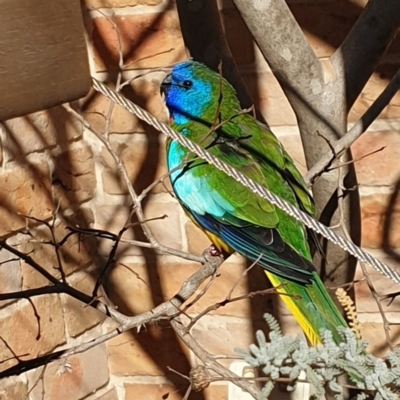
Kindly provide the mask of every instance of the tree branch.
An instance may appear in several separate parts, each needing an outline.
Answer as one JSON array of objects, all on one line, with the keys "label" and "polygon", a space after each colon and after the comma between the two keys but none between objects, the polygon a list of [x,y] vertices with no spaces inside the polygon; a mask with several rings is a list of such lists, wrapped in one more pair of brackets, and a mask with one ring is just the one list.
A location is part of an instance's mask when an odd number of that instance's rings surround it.
[{"label": "tree branch", "polygon": [[[54,286],[43,287],[35,289],[32,289],[32,295],[40,295],[49,293],[65,293],[101,312],[106,315],[111,317],[120,323],[125,323],[127,317],[103,303],[91,297],[69,285],[68,283],[62,282],[52,275],[40,265],[34,261],[31,257],[23,253],[11,246],[7,244],[4,240],[0,240],[0,249],[3,248],[23,260],[34,269],[46,278]],[[15,292],[15,298],[26,298],[26,291]],[[10,297],[6,294],[2,294],[0,297],[4,300]],[[21,293],[21,296],[17,295]]]},{"label": "tree branch", "polygon": [[122,333],[133,328],[139,328],[146,324],[166,319],[170,319],[180,314],[180,306],[195,293],[199,286],[208,278],[214,274],[217,268],[222,264],[223,259],[220,255],[216,257],[209,254],[208,249],[203,253],[206,261],[202,267],[188,278],[182,285],[178,293],[170,299],[159,305],[153,309],[139,315],[131,317],[124,316],[124,319],[116,318],[112,313],[110,316],[113,320],[117,321],[120,325],[112,331],[94,339],[68,349],[59,351],[30,360],[22,361],[18,364],[1,372],[0,373],[0,379],[3,378],[21,374],[22,373],[39,367],[55,360],[65,358],[75,354],[81,353],[86,351],[117,336]]},{"label": "tree branch", "polygon": [[229,377],[239,387],[251,394],[256,399],[258,398],[259,392],[255,384],[249,381],[237,380],[238,376],[223,366],[215,360],[213,356],[201,347],[186,330],[184,325],[179,317],[176,317],[171,320],[171,324],[175,331],[182,340],[204,364],[205,368],[213,371],[219,375],[225,380],[230,380]]},{"label": "tree branch", "polygon": [[[134,205],[135,213],[146,237],[148,239],[150,247],[161,253],[173,255],[186,259],[199,262],[203,262],[205,260],[200,257],[188,253],[180,250],[167,247],[157,241],[149,228],[148,229],[141,204],[141,198],[136,194],[129,177],[127,170],[112,147],[109,140],[91,126],[89,122],[76,111],[68,104],[63,104],[64,108],[81,122],[85,128],[86,128],[91,132],[104,144],[117,166],[119,172],[128,190],[130,196]],[[119,241],[131,243],[138,246],[137,241],[127,241],[122,239]]]},{"label": "tree branch", "polygon": [[342,138],[332,144],[331,142],[333,153],[325,153],[321,159],[310,169],[304,177],[307,184],[311,184],[314,182],[315,178],[322,174],[329,165],[339,156],[345,151],[363,134],[389,103],[400,88],[400,70],[399,70],[384,90],[378,97],[364,114]]},{"label": "tree branch", "polygon": [[298,24],[284,0],[250,2],[246,0],[233,0],[242,17],[279,82],[287,88],[306,101],[314,100],[316,92],[321,92],[324,83],[322,65],[309,45]]},{"label": "tree branch", "polygon": [[395,36],[400,23],[400,2],[397,0],[370,0],[350,32],[331,58],[333,64],[337,74],[344,76],[344,83],[346,90],[346,96],[347,110],[349,110],[372,74],[377,66],[382,56]]}]

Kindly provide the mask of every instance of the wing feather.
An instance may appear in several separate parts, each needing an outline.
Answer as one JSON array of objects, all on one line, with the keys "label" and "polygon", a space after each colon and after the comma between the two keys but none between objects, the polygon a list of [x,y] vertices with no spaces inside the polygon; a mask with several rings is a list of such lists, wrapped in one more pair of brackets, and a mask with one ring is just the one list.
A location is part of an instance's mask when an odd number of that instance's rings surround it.
[{"label": "wing feather", "polygon": [[[304,226],[221,171],[199,159],[191,162],[183,168],[182,173],[176,173],[172,180],[174,190],[180,201],[201,227],[218,236],[234,250],[241,253],[267,270],[281,277],[303,284],[310,282],[314,270],[307,241],[307,234]],[[268,130],[263,130],[256,120],[249,118],[236,119],[223,125],[221,129],[207,136],[206,140],[201,140],[201,145],[211,153],[292,204],[312,213],[313,205],[300,174],[276,137]],[[178,150],[184,154],[184,148]]]}]

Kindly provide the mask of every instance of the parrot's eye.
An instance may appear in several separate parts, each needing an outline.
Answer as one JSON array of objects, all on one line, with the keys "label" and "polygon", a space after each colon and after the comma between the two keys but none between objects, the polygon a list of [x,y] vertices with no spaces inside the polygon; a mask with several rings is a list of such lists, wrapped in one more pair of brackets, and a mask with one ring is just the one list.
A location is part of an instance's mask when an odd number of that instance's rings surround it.
[{"label": "parrot's eye", "polygon": [[182,86],[187,89],[191,88],[193,86],[193,82],[189,80],[185,80],[182,82]]}]

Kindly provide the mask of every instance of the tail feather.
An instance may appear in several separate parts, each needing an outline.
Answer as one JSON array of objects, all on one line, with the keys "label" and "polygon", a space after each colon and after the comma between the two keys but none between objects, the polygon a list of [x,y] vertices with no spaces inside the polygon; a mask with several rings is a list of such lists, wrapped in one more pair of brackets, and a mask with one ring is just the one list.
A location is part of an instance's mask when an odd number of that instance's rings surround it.
[{"label": "tail feather", "polygon": [[[329,295],[323,283],[315,271],[312,283],[304,286],[286,280],[266,271],[266,274],[274,287],[282,286],[278,291],[287,295],[280,296],[303,330],[312,346],[321,343],[320,329],[325,329],[331,331],[335,342],[339,343],[341,340],[337,327],[347,327],[347,324]],[[298,295],[301,299],[292,297]]]}]

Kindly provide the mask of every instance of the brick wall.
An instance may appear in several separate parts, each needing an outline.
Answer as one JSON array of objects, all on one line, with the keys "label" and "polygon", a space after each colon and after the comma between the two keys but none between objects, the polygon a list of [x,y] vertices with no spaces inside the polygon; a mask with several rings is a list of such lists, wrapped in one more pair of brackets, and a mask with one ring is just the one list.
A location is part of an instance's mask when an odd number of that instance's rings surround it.
[{"label": "brick wall", "polygon": [[[0,234],[57,277],[57,259],[53,248],[46,243],[51,239],[48,228],[33,220],[26,220],[25,215],[48,221],[56,211],[55,231],[57,241],[66,235],[66,226],[90,227],[118,232],[129,218],[129,197],[113,160],[102,143],[61,107],[7,121],[1,126],[0,179]],[[88,399],[93,400],[182,399],[188,384],[168,369],[168,366],[186,375],[196,360],[168,326],[162,324],[127,333],[85,352],[22,375],[0,381],[0,399]],[[119,31],[126,69],[124,79],[134,78],[154,67],[160,67],[187,58],[174,3],[163,0],[85,0],[83,6],[92,72],[96,77],[113,81],[119,60],[117,26]],[[393,267],[398,267],[400,208],[395,192],[399,188],[400,170],[400,95],[397,95],[367,132],[353,147],[359,179],[363,220],[363,246]],[[114,324],[98,312],[65,295],[52,294],[33,298],[34,309],[27,300],[1,302],[0,307],[0,335],[9,347],[0,341],[0,372],[17,363],[10,349],[23,360],[84,342],[111,329]],[[196,270],[197,264],[176,257],[156,254],[150,250],[121,244],[116,257],[117,263],[107,278],[106,292],[120,311],[133,315],[148,310],[174,294],[188,276]],[[233,7],[226,1],[220,2],[222,19],[233,53],[255,102],[303,172],[305,165],[294,114],[271,72],[252,42],[248,32]],[[141,123],[127,112],[115,105],[109,128],[111,141],[129,172],[130,178],[139,192],[165,173],[164,137]],[[193,327],[193,335],[209,352],[233,356],[235,347],[246,348],[253,339],[255,329],[266,327],[261,316],[270,308],[270,299],[264,297],[234,303],[208,314]],[[343,39],[359,14],[363,1],[304,1],[290,1],[290,6],[317,55],[322,58],[330,56]],[[167,215],[167,220],[156,220],[149,223],[157,239],[165,245],[199,254],[210,244],[185,216],[164,185],[159,184],[151,192],[144,205],[146,219]],[[92,239],[81,242],[75,235],[59,251],[69,283],[90,295],[100,266],[111,249],[111,242]],[[190,311],[196,313],[224,298],[238,280],[235,296],[263,288],[266,283],[261,272],[253,268],[245,279],[239,280],[247,264],[237,256],[233,256],[221,267],[219,276],[205,296]],[[381,317],[365,282],[356,284],[359,318],[363,324],[363,336],[370,341],[370,350],[380,356],[387,350]],[[47,280],[3,249],[0,253],[0,293],[36,288],[48,284]],[[356,121],[383,89],[400,64],[400,40],[396,40],[350,112],[350,122]],[[132,81],[124,92],[164,122],[167,117],[158,93],[163,72],[154,72]],[[78,104],[83,114],[96,130],[103,132],[110,101],[93,92]],[[227,400],[227,388],[222,382],[212,385],[201,394],[192,394],[191,400]],[[372,271],[371,276],[379,292],[398,291],[389,281]],[[400,299],[389,306],[383,305],[391,322],[400,322]],[[280,318],[286,329],[297,329],[287,313]],[[127,238],[141,239],[140,232],[133,228],[126,233]],[[393,325],[391,333],[394,342],[399,343],[400,329]],[[382,147],[382,151],[367,157],[361,157]],[[40,315],[40,336],[35,311]]]}]

